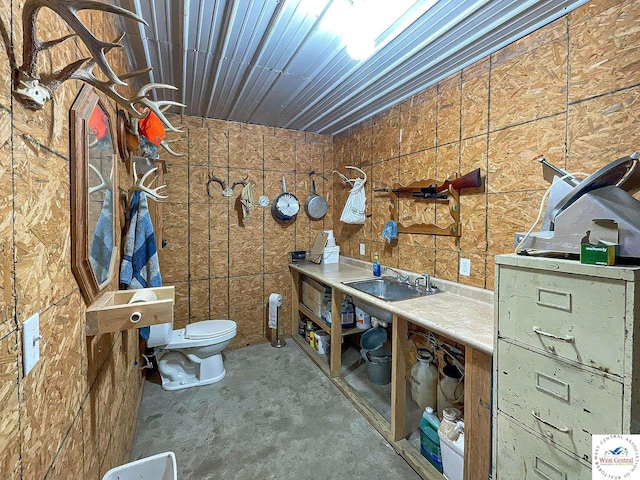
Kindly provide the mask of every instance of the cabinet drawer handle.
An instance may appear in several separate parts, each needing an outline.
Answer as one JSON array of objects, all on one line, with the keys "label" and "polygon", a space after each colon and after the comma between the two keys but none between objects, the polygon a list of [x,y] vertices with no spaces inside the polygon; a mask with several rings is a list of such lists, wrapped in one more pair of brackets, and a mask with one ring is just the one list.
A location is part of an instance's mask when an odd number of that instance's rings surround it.
[{"label": "cabinet drawer handle", "polygon": [[541,418],[537,412],[536,411],[532,411],[531,413],[534,418],[538,421],[562,433],[570,433],[571,429],[567,427],[559,427]]},{"label": "cabinet drawer handle", "polygon": [[559,336],[546,332],[542,331],[539,326],[533,326],[533,330],[536,334],[557,340],[569,343],[574,343],[575,339],[573,336],[568,336],[568,335],[563,337]]}]

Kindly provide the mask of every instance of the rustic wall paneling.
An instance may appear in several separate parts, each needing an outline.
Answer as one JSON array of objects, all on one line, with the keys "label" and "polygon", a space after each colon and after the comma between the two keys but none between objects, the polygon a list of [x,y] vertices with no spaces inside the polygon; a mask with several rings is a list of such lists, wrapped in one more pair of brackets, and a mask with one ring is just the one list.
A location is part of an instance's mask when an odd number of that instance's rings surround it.
[{"label": "rustic wall paneling", "polygon": [[[373,215],[370,223],[356,228],[335,222],[334,227],[338,244],[353,257],[370,261],[374,251],[379,251],[383,264],[419,272],[424,271],[446,279],[489,289],[493,288],[494,255],[513,252],[513,233],[527,230],[536,217],[542,195],[547,186],[535,157],[542,154],[554,164],[571,171],[592,172],[612,161],[638,149],[637,138],[640,133],[640,119],[634,113],[640,92],[640,75],[636,66],[640,59],[640,33],[637,28],[640,6],[636,2],[593,0],[584,6],[419,93],[334,139],[336,169],[349,164],[372,167],[372,189],[395,182],[407,185],[417,178],[439,178],[481,166],[486,188],[464,193],[459,204],[463,234],[459,239],[439,236],[401,235],[397,241],[387,244],[380,236],[384,224],[390,219],[387,193],[373,193],[370,209]],[[399,219],[422,217],[438,222],[446,218],[446,206],[430,210],[423,206],[404,202]],[[471,259],[471,276],[459,276],[459,258]],[[337,209],[345,199],[334,178]],[[359,255],[359,243],[365,243],[366,255]]]},{"label": "rustic wall paneling", "polygon": [[[56,92],[55,101],[38,112],[27,111],[11,97],[11,63],[6,57],[0,64],[0,174],[0,419],[0,479],[100,479],[107,470],[128,460],[142,385],[139,367],[137,335],[107,334],[88,339],[83,336],[86,306],[71,270],[69,154],[69,109],[82,84],[74,81],[65,82]],[[23,377],[20,333],[23,321],[36,312],[40,312],[41,360],[27,377]],[[0,0],[2,56],[7,54],[6,42],[11,41],[15,52],[21,52],[22,30],[21,20],[23,1]],[[48,71],[61,68],[86,53],[81,42],[65,42],[41,57],[41,67]],[[111,15],[80,11],[81,18],[99,38],[113,40],[119,31]],[[70,33],[65,23],[48,9],[42,9],[38,19],[39,36],[48,40]],[[116,72],[130,71],[124,52],[114,51],[108,55]],[[117,183],[126,190],[129,181],[121,171]],[[105,105],[113,119],[115,115],[113,102],[105,98]],[[117,290],[117,282],[108,287]]]}]

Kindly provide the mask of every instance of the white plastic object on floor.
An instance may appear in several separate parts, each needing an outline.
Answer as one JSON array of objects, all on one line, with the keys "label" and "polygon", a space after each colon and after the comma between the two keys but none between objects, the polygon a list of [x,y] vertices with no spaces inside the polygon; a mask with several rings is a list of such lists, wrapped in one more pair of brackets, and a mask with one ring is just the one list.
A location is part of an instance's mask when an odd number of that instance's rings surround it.
[{"label": "white plastic object on floor", "polygon": [[[442,432],[438,431],[440,442],[443,471],[444,475],[447,480],[463,480],[464,464],[464,433],[460,433],[457,440],[453,441],[448,438]],[[458,422],[459,424],[464,423]]]},{"label": "white plastic object on floor", "polygon": [[104,475],[102,480],[177,480],[177,469],[175,456],[173,452],[166,452],[148,457],[116,467],[110,470]]}]

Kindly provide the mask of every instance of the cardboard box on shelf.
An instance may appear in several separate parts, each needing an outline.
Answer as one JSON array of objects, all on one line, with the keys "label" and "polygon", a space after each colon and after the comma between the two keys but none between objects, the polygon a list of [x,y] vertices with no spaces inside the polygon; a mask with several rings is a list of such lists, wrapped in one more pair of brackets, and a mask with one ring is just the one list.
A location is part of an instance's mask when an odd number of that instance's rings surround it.
[{"label": "cardboard box on shelf", "polygon": [[325,294],[330,294],[330,289],[327,287],[308,277],[303,277],[302,282],[302,303],[320,318],[321,314],[321,306]]}]

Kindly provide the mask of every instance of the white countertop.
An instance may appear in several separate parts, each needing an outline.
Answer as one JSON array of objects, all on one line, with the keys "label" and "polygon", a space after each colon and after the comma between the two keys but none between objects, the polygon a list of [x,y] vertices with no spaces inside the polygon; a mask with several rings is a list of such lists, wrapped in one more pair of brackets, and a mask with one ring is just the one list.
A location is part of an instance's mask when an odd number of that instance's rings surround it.
[{"label": "white countertop", "polygon": [[[332,264],[317,264],[309,263],[289,264],[291,268],[322,283],[368,303],[384,309],[418,325],[487,354],[493,354],[494,309],[493,292],[436,278],[432,278],[432,283],[440,289],[440,293],[406,300],[389,302],[379,299],[343,284],[342,282],[368,278],[373,278],[371,264],[348,258],[340,257],[340,263]],[[412,280],[416,277],[415,273],[395,269],[404,274],[410,274]]]}]

